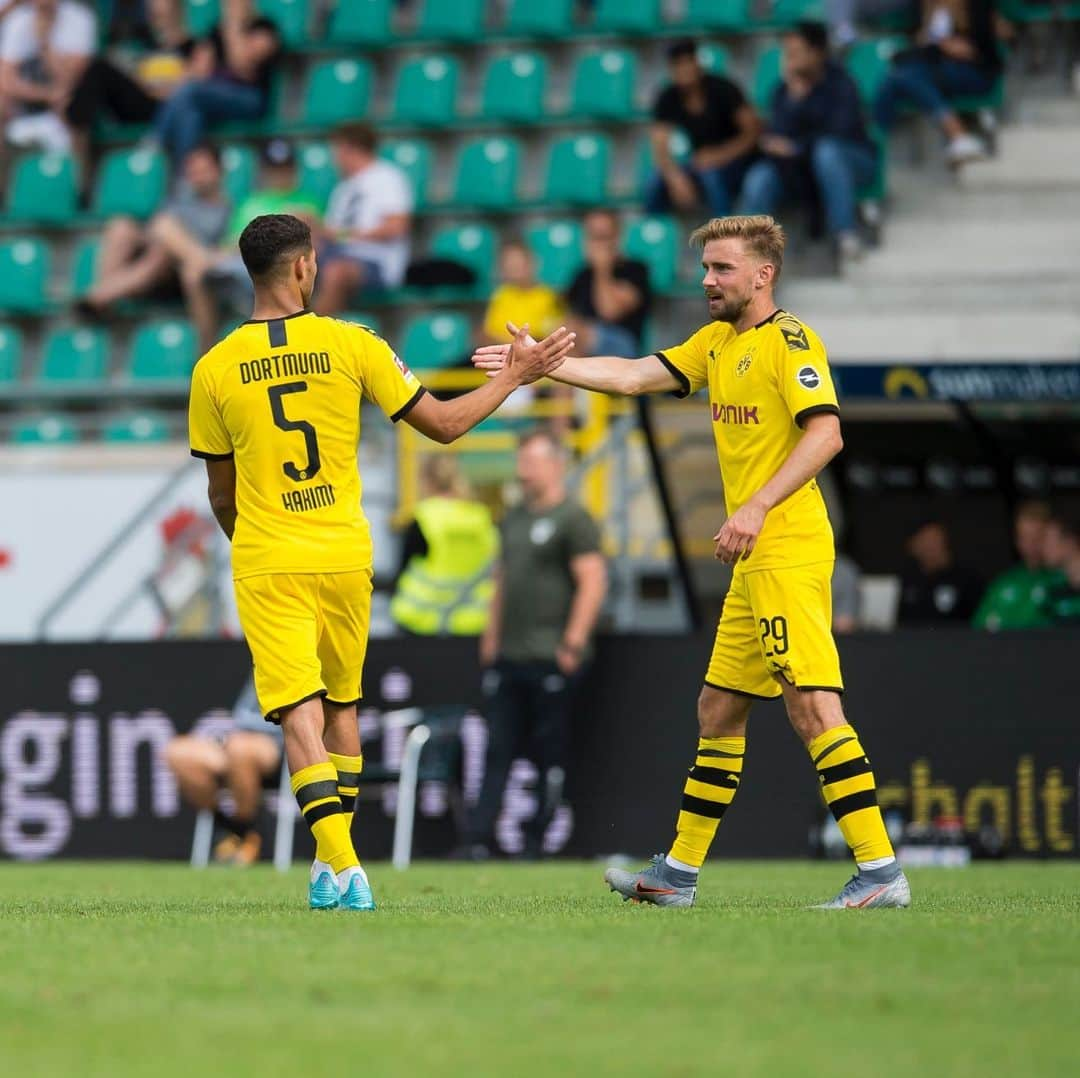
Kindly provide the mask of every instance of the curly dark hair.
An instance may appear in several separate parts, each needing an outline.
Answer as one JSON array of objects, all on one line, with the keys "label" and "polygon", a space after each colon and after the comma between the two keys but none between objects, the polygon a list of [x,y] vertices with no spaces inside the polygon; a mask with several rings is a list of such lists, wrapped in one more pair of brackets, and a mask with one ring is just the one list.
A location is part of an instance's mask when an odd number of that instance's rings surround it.
[{"label": "curly dark hair", "polygon": [[308,225],[294,216],[285,214],[271,214],[256,217],[245,227],[239,238],[239,248],[245,267],[254,281],[271,275],[282,263],[290,261],[312,249],[311,231]]}]

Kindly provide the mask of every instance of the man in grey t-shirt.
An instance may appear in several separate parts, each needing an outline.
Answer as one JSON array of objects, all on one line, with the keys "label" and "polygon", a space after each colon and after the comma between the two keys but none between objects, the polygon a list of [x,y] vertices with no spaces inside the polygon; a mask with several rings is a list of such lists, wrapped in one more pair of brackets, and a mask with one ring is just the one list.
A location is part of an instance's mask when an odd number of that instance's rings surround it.
[{"label": "man in grey t-shirt", "polygon": [[485,669],[484,689],[489,737],[482,790],[469,822],[467,853],[482,857],[494,842],[494,831],[512,761],[520,754],[535,760],[540,776],[541,805],[526,830],[526,854],[540,855],[544,832],[561,798],[573,697],[591,650],[591,639],[607,590],[607,577],[597,526],[585,510],[567,497],[565,482],[566,453],[558,437],[546,430],[537,430],[523,436],[518,449],[517,472],[524,503],[508,512],[503,522],[500,560],[496,570],[496,590],[488,625],[481,641],[481,662]]}]

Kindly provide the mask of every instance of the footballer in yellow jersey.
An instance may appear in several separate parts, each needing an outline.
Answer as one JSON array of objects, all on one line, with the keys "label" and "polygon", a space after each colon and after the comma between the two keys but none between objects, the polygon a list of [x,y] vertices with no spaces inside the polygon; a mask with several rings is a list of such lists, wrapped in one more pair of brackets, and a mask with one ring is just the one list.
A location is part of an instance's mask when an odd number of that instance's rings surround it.
[{"label": "footballer in yellow jersey", "polygon": [[318,270],[309,226],[289,214],[257,216],[242,232],[238,246],[256,292],[252,317],[204,355],[193,370],[189,408],[191,453],[206,460],[211,507],[231,543],[238,616],[253,658],[256,693],[267,719],[281,724],[294,794],[317,843],[308,897],[312,909],[375,909],[371,889],[352,844],[351,825],[362,765],[356,710],[369,626],[372,562],[371,537],[362,509],[357,457],[362,401],[372,401],[394,421],[403,420],[439,442],[451,442],[493,412],[512,391],[551,370],[570,350],[574,336],[561,327],[538,344],[518,331],[504,379],[446,403],[432,398],[384,340],[368,328],[314,315],[308,309]]},{"label": "footballer in yellow jersey", "polygon": [[[682,344],[633,361],[610,357],[567,358],[550,377],[589,390],[635,395],[668,391],[684,396],[706,391],[723,482],[727,518],[714,537],[717,558],[734,567],[698,705],[699,742],[684,790],[673,846],[638,873],[609,868],[604,879],[623,897],[668,906],[690,906],[695,901],[699,870],[741,781],[748,715],[755,700],[783,696],[791,724],[808,749],[826,800],[854,856],[858,871],[826,908],[904,907],[910,904],[910,892],[885,830],[869,760],[843,710],[840,665],[831,630],[832,531],[816,477],[842,447],[837,399],[822,342],[804,322],[776,305],[773,289],[782,267],[785,236],[771,216],[716,218],[696,230],[691,240],[702,247],[703,283],[711,321]],[[473,359],[490,373],[501,370],[507,346],[486,346]]]}]

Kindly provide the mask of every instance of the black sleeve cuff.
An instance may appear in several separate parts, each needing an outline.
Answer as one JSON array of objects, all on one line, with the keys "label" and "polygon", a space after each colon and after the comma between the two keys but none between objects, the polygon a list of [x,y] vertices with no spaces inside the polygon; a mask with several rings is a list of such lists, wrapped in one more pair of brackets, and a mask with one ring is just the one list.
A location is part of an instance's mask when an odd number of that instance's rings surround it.
[{"label": "black sleeve cuff", "polygon": [[218,454],[206,452],[191,448],[190,452],[192,457],[210,461],[223,461],[233,459],[235,453],[231,452],[223,454]]},{"label": "black sleeve cuff", "polygon": [[673,364],[666,356],[663,352],[657,350],[654,354],[668,370],[669,370],[679,383],[680,389],[674,392],[674,396],[680,398],[684,398],[690,395],[691,388],[689,380],[685,373]]},{"label": "black sleeve cuff", "polygon": [[426,394],[427,390],[421,384],[410,399],[406,403],[406,404],[390,417],[392,423],[396,423],[407,415],[412,410],[422,397]]},{"label": "black sleeve cuff", "polygon": [[803,426],[806,419],[814,415],[821,414],[831,414],[839,416],[840,412],[838,406],[834,404],[820,404],[802,410],[794,416],[794,421],[799,427]]}]

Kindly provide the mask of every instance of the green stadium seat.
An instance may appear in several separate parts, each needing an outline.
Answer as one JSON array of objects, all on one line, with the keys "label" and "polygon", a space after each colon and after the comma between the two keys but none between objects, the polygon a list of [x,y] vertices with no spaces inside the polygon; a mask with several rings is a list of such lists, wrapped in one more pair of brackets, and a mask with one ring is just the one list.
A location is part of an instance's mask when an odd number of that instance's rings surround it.
[{"label": "green stadium seat", "polygon": [[593,28],[599,31],[632,34],[650,34],[662,29],[661,8],[660,0],[597,0]]},{"label": "green stadium seat", "polygon": [[393,0],[349,0],[335,4],[328,27],[327,40],[332,45],[379,46],[391,41]]},{"label": "green stadium seat", "polygon": [[241,144],[233,144],[223,148],[221,156],[224,173],[224,186],[228,197],[234,206],[239,205],[250,193],[254,186],[258,168],[255,152],[251,147]]},{"label": "green stadium seat", "polygon": [[[640,139],[636,167],[637,191],[643,197],[648,182],[654,170],[654,160],[650,137]],[[681,129],[673,129],[669,139],[669,148],[674,160],[681,162],[688,159],[691,151],[689,139]]]},{"label": "green stadium seat", "polygon": [[436,232],[430,244],[430,252],[432,256],[454,260],[471,268],[476,275],[476,286],[479,291],[489,287],[496,254],[496,237],[493,229],[485,225],[469,224],[461,226],[447,226]]},{"label": "green stadium seat", "polygon": [[697,48],[697,57],[703,69],[709,73],[717,75],[724,75],[731,70],[731,60],[729,51],[721,44],[711,42],[702,44]]},{"label": "green stadium seat", "polygon": [[100,240],[98,236],[90,236],[82,239],[76,247],[72,258],[69,293],[70,298],[76,299],[84,295],[95,284],[97,260],[100,249]]},{"label": "green stadium seat", "polygon": [[531,227],[527,230],[526,239],[537,260],[537,276],[539,281],[558,290],[564,290],[583,263],[582,227],[579,222],[572,220],[559,220]]},{"label": "green stadium seat", "polygon": [[298,183],[299,189],[310,196],[321,206],[325,207],[331,192],[338,181],[338,175],[329,146],[323,142],[303,144],[298,151]]},{"label": "green stadium seat", "polygon": [[23,339],[21,331],[15,326],[9,325],[0,325],[0,384],[17,381],[21,373],[23,350]]},{"label": "green stadium seat", "polygon": [[41,240],[21,237],[0,243],[0,279],[3,283],[0,293],[0,310],[29,314],[40,313],[48,306],[47,285],[51,268],[51,254],[47,246]]},{"label": "green stadium seat", "polygon": [[376,315],[366,312],[349,312],[340,316],[340,320],[364,326],[378,333],[380,332],[380,321]]},{"label": "green stadium seat", "polygon": [[446,40],[477,42],[483,39],[486,0],[422,0],[416,28],[416,36],[431,40]]},{"label": "green stadium seat", "polygon": [[859,41],[852,45],[846,56],[845,65],[858,87],[863,103],[868,107],[872,104],[881,83],[888,72],[894,55],[906,45],[904,38],[886,37],[877,39]]},{"label": "green stadium seat", "polygon": [[770,46],[761,52],[758,56],[754,71],[751,90],[751,100],[756,107],[766,113],[770,105],[773,92],[781,77],[781,51],[779,46]]},{"label": "green stadium seat", "polygon": [[153,412],[140,411],[113,416],[106,421],[102,430],[103,441],[113,443],[154,443],[166,441],[169,437],[169,428],[166,418]]},{"label": "green stadium seat", "polygon": [[197,357],[195,335],[191,326],[186,322],[174,319],[163,319],[144,324],[136,332],[130,348],[128,371],[130,378],[141,381],[164,380],[188,380]]},{"label": "green stadium seat", "polygon": [[416,206],[421,207],[427,204],[432,152],[430,146],[425,141],[409,139],[396,139],[380,143],[379,155],[385,159],[393,162],[407,174],[412,185]]},{"label": "green stadium seat", "polygon": [[564,37],[573,32],[573,20],[574,0],[510,0],[504,29],[507,33],[525,38],[540,37]]},{"label": "green stadium seat", "polygon": [[684,15],[684,25],[696,32],[704,30],[728,30],[743,31],[753,29],[753,23],[749,15],[749,0],[687,0]]},{"label": "green stadium seat", "polygon": [[670,289],[676,279],[679,242],[679,231],[675,222],[667,217],[651,216],[634,221],[627,231],[623,246],[624,253],[629,257],[645,262],[649,268],[651,288],[662,292]]},{"label": "green stadium seat", "polygon": [[[302,48],[308,44],[309,38],[308,30],[309,12],[308,0],[256,0],[255,7],[259,13],[273,19],[278,28],[282,41],[291,48]],[[350,4],[356,0],[347,0]]]},{"label": "green stadium seat", "polygon": [[544,109],[544,96],[547,79],[547,61],[535,52],[518,52],[513,54],[496,58],[487,69],[483,83],[481,113],[484,119],[508,122],[535,122],[543,117]]},{"label": "green stadium seat", "polygon": [[344,121],[363,119],[368,110],[372,77],[370,65],[363,61],[354,59],[335,59],[316,63],[309,71],[302,114],[304,124],[325,128]]},{"label": "green stadium seat", "polygon": [[8,214],[18,221],[31,221],[43,224],[65,224],[74,218],[77,208],[77,171],[73,160],[68,154],[42,153],[23,157],[16,166],[9,187]]},{"label": "green stadium seat", "polygon": [[65,416],[56,414],[23,417],[13,425],[12,440],[15,444],[29,445],[70,444],[79,441],[78,430],[73,422]]},{"label": "green stadium seat", "polygon": [[471,351],[470,320],[462,313],[445,311],[432,315],[416,316],[406,324],[403,336],[402,355],[406,364],[415,370],[436,369],[451,365],[466,357]]},{"label": "green stadium seat", "polygon": [[571,111],[575,116],[619,120],[630,118],[634,111],[634,89],[637,76],[637,64],[632,52],[620,49],[605,49],[582,56],[575,69],[571,93]]},{"label": "green stadium seat", "polygon": [[772,9],[767,20],[770,25],[781,27],[790,27],[802,21],[819,22],[826,22],[825,9],[822,0],[773,0]]},{"label": "green stadium seat", "polygon": [[458,61],[449,56],[436,55],[413,59],[405,63],[399,71],[391,118],[398,123],[425,125],[449,125],[453,121],[459,69]]},{"label": "green stadium seat", "polygon": [[106,331],[95,327],[80,326],[52,331],[45,342],[43,359],[38,378],[44,382],[101,382],[107,376],[110,339]]},{"label": "green stadium seat", "polygon": [[507,208],[515,203],[521,149],[517,140],[503,137],[478,138],[463,145],[458,158],[453,187],[453,200],[457,205],[493,208]]},{"label": "green stadium seat", "polygon": [[106,155],[99,168],[93,203],[95,213],[103,216],[128,215],[143,219],[152,215],[158,208],[166,194],[167,174],[165,158],[160,152],[144,148],[115,150]]},{"label": "green stadium seat", "polygon": [[564,138],[553,144],[549,155],[545,186],[545,199],[550,202],[589,206],[607,202],[607,182],[611,152],[610,138],[599,134],[583,134]]},{"label": "green stadium seat", "polygon": [[186,0],[186,22],[188,31],[196,38],[204,36],[209,33],[220,18],[220,0]]}]

